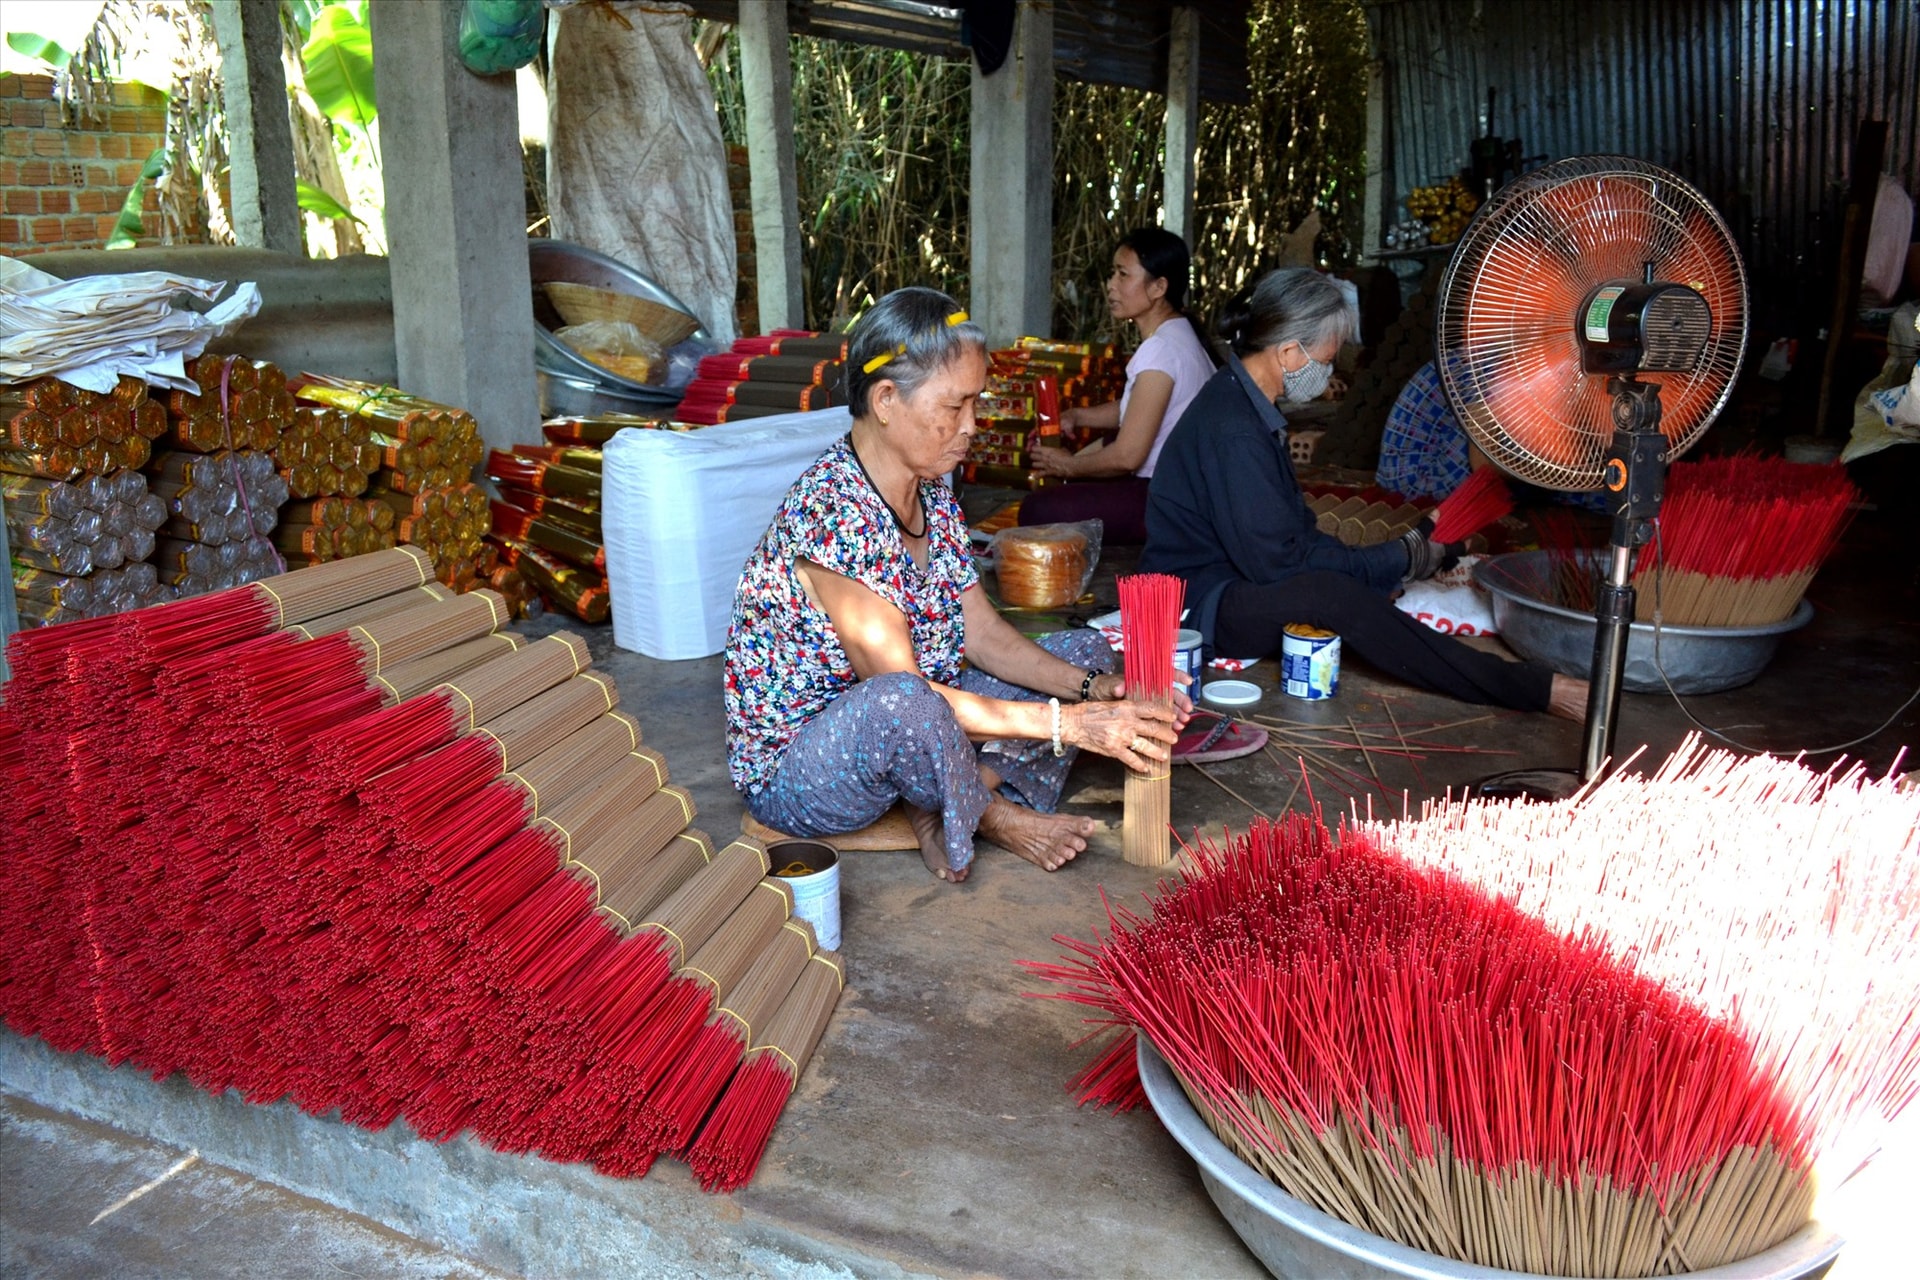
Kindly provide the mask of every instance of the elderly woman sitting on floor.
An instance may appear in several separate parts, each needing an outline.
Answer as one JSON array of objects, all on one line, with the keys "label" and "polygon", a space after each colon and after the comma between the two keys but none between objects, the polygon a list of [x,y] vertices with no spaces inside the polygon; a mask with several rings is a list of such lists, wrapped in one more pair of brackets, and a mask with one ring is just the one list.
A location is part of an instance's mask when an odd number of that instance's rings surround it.
[{"label": "elderly woman sitting on floor", "polygon": [[965,458],[986,376],[985,339],[952,299],[934,289],[908,288],[887,295],[851,333],[846,365],[853,427],[798,479],[742,573],[724,663],[730,774],[757,820],[794,835],[819,836],[857,831],[904,798],[930,872],[956,883],[969,874],[975,832],[1051,872],[1083,850],[1093,822],[1054,813],[1075,749],[1084,747],[1141,770],[1167,759],[1185,713],[1125,699],[1109,647],[1095,630],[1064,631],[1031,642],[1000,616],[978,583],[963,516],[944,479]]}]

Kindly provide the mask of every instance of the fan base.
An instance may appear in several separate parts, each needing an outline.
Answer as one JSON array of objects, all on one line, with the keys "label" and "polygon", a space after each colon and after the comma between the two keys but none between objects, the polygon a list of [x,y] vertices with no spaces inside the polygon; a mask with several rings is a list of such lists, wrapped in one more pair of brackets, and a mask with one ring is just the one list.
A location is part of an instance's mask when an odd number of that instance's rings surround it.
[{"label": "fan base", "polygon": [[1539,803],[1549,803],[1569,798],[1584,786],[1585,782],[1580,773],[1571,769],[1520,769],[1494,774],[1470,784],[1470,795],[1475,798],[1494,800],[1522,800]]}]

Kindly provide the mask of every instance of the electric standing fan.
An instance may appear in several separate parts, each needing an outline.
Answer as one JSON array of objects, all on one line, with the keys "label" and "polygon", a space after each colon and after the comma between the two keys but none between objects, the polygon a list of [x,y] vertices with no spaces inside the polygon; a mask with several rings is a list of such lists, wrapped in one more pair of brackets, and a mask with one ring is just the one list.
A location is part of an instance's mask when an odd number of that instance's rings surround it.
[{"label": "electric standing fan", "polygon": [[[1611,755],[1635,593],[1629,584],[1635,550],[1650,540],[1668,465],[1696,442],[1724,406],[1742,361],[1746,335],[1746,274],[1726,224],[1696,188],[1661,168],[1624,156],[1588,156],[1555,162],[1513,180],[1483,204],[1461,239],[1443,275],[1436,311],[1436,364],[1448,399],[1473,442],[1501,469],[1524,483],[1566,491],[1605,491],[1612,510],[1611,550],[1596,604],[1596,634],[1579,782],[1595,780]],[[1563,772],[1531,769],[1480,783],[1481,794],[1560,795],[1571,789]]]}]

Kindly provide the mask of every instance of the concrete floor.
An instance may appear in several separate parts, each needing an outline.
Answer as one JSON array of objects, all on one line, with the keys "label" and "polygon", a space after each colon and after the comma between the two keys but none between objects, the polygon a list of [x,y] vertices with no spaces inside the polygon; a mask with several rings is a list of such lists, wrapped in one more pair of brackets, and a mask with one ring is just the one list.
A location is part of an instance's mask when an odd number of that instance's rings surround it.
[{"label": "concrete floor", "polygon": [[189,1276],[293,1276],[322,1274],[378,1280],[479,1280],[501,1274],[363,1219],[206,1161],[199,1156],[14,1099],[0,1097],[0,1180],[7,1189],[0,1219],[0,1274],[44,1280],[76,1280],[109,1275],[121,1280]]},{"label": "concrete floor", "polygon": [[[1076,1110],[1063,1085],[1082,1062],[1076,1009],[1037,999],[1015,961],[1058,956],[1057,933],[1085,935],[1104,917],[1100,894],[1135,900],[1158,878],[1118,858],[1118,765],[1089,759],[1070,778],[1066,807],[1109,823],[1085,856],[1053,876],[984,845],[974,877],[958,888],[931,881],[914,854],[849,854],[842,873],[848,989],[754,1182],[727,1202],[702,1197],[681,1166],[666,1161],[644,1182],[624,1185],[529,1159],[497,1157],[500,1176],[593,1192],[663,1231],[722,1229],[739,1219],[831,1247],[831,1266],[763,1261],[755,1273],[1073,1276],[1263,1275],[1206,1198],[1188,1161],[1148,1112],[1118,1117]],[[1920,626],[1911,556],[1892,560],[1900,545],[1892,522],[1867,517],[1853,527],[1847,553],[1815,586],[1816,620],[1786,640],[1769,672],[1747,689],[1690,701],[1695,714],[1752,745],[1790,754],[1868,732],[1920,683]],[[723,841],[737,831],[743,810],[725,775],[717,658],[668,664],[613,649],[610,628],[586,629],[596,664],[616,678],[626,706],[701,808],[695,823]],[[1435,755],[1415,768],[1390,756],[1375,759],[1385,791],[1420,798],[1498,768],[1575,761],[1580,727],[1538,716],[1502,714],[1448,733],[1446,740],[1508,755]],[[1179,828],[1215,832],[1286,804],[1294,776],[1259,755],[1212,768],[1219,785],[1191,770],[1175,771],[1172,812]],[[1898,1257],[1885,1237],[1917,1169],[1910,1140],[1862,1180],[1856,1230],[1883,1242],[1855,1247],[1835,1275],[1878,1277]],[[1376,721],[1387,702],[1402,725],[1441,724],[1479,713],[1387,683],[1348,661],[1339,699],[1313,716]],[[64,1220],[42,1214],[40,1192],[0,1213],[0,1271],[13,1259],[49,1258],[35,1274],[61,1274]],[[242,1274],[254,1268],[205,1267],[158,1235],[134,1230],[90,1256],[122,1274]],[[1628,695],[1620,738],[1664,754],[1692,727],[1669,697]],[[54,1120],[17,1106],[0,1132],[0,1156],[9,1175],[47,1157]],[[498,1235],[432,1241],[485,1265],[555,1275]],[[1920,725],[1920,709],[1913,708],[1853,753],[1883,771]],[[1271,662],[1253,676],[1270,691],[1260,712],[1303,716],[1308,709],[1273,692]],[[353,1189],[320,1180],[297,1188],[335,1204],[354,1205]],[[402,1160],[424,1158],[403,1134],[378,1139]],[[284,1207],[287,1240],[303,1238],[306,1208]],[[1096,589],[1111,598],[1111,574],[1129,558],[1110,554]],[[126,1157],[126,1183],[163,1159]],[[141,1132],[141,1116],[113,1116],[120,1128]],[[545,618],[527,629],[536,634],[571,625]]]}]

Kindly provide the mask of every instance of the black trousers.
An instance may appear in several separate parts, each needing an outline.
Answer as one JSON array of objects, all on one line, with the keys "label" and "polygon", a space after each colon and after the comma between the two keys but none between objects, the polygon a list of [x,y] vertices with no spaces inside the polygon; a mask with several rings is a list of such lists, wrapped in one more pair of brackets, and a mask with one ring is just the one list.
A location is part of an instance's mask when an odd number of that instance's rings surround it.
[{"label": "black trousers", "polygon": [[1551,691],[1551,669],[1536,662],[1511,662],[1434,631],[1399,610],[1385,597],[1342,573],[1308,572],[1274,585],[1234,584],[1226,588],[1215,619],[1214,651],[1234,658],[1279,655],[1285,625],[1303,623],[1333,631],[1341,637],[1343,650],[1357,655],[1398,680],[1466,702],[1531,711],[1546,711]]}]

